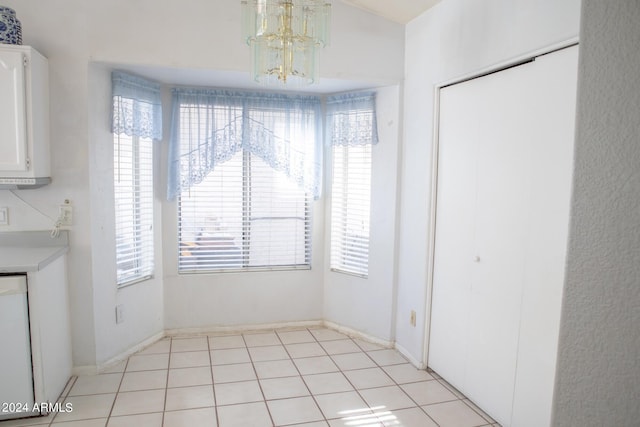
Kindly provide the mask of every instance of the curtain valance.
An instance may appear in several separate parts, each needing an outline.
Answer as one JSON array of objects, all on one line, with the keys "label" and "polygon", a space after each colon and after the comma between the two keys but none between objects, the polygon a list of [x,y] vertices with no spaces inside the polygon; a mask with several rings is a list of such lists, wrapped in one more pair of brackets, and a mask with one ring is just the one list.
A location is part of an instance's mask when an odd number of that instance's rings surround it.
[{"label": "curtain valance", "polygon": [[202,181],[217,165],[230,159],[241,150],[246,150],[262,159],[273,168],[282,172],[316,198],[319,198],[321,183],[321,155],[322,115],[320,98],[316,96],[279,94],[208,89],[173,88],[172,127],[169,158],[168,199],[172,200],[181,192]]},{"label": "curtain valance", "polygon": [[378,139],[376,115],[375,92],[363,92],[359,93],[351,93],[329,96],[326,102],[327,114],[328,142],[332,145],[345,145],[352,146],[356,145],[377,144]]},{"label": "curtain valance", "polygon": [[123,133],[127,135],[162,140],[162,113],[160,85],[149,80],[120,71],[113,71],[112,76],[113,109],[112,114],[112,132],[116,134]]}]

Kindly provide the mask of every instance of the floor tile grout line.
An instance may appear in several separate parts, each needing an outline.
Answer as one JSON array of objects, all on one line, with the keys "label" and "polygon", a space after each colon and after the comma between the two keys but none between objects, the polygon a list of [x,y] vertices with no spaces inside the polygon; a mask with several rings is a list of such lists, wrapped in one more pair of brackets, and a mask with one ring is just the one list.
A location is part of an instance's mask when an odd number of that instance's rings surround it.
[{"label": "floor tile grout line", "polygon": [[169,372],[170,374],[169,368],[171,364],[172,353],[173,341],[173,337],[170,337],[169,342],[169,349],[167,365],[167,377],[165,383],[164,397],[163,406],[161,425],[164,425],[164,421],[165,415],[168,396]]},{"label": "floor tile grout line", "polygon": [[218,405],[217,396],[215,386],[215,382],[213,370],[213,359],[212,355],[211,342],[209,337],[207,336],[206,343],[207,341],[207,346],[208,352],[207,350],[209,361],[209,366],[211,377],[212,382],[211,386],[213,391],[214,403],[214,409],[216,420],[215,419],[216,427],[219,426],[220,420],[219,422]]},{"label": "floor tile grout line", "polygon": [[[61,395],[58,400],[62,399],[63,404],[69,397],[69,392],[70,394],[71,390],[77,381],[78,380],[78,376],[73,376],[67,383],[64,388],[62,393],[64,394],[65,390],[68,392],[63,396]],[[51,420],[47,425],[48,427],[52,426],[56,419],[56,418],[59,414],[59,411],[58,413],[54,413],[52,418]]]},{"label": "floor tile grout line", "polygon": [[106,420],[106,424],[104,425],[108,425],[112,416],[120,391],[120,389],[124,380],[125,373],[127,372],[127,368],[129,364],[129,357],[127,357],[125,364],[123,368],[122,376],[119,383],[118,387],[116,391],[112,405]]},{"label": "floor tile grout line", "polygon": [[[268,414],[271,421],[272,426],[275,426],[276,424],[270,409],[267,403],[266,397],[263,390],[262,385],[259,380],[257,371],[248,345],[244,334],[241,335],[246,347],[251,366],[255,375],[256,381],[260,390],[263,400],[264,406],[266,409]],[[272,332],[275,334],[275,331]],[[270,332],[265,332],[268,333]]]},{"label": "floor tile grout line", "polygon": [[[299,369],[289,351],[283,343],[284,348],[287,353],[292,364],[298,373],[298,376],[302,382],[309,393],[309,395],[318,409],[320,413],[323,418],[324,419],[320,421],[325,421],[328,425],[329,422],[326,416],[322,410],[314,395],[311,391],[308,385],[304,379],[302,374]],[[315,340],[316,338],[312,332],[308,329],[304,330],[311,335]],[[281,337],[276,333],[278,339],[282,342]]]}]

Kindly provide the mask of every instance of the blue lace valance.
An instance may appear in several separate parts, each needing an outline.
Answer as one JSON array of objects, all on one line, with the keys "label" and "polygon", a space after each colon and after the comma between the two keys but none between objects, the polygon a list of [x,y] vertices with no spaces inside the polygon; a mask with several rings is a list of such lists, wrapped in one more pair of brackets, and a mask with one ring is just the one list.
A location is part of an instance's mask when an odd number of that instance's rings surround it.
[{"label": "blue lace valance", "polygon": [[347,145],[352,146],[356,145],[377,144],[378,140],[375,99],[375,92],[367,92],[365,93],[352,93],[329,96],[327,99],[327,126],[328,130],[327,135],[330,145]]},{"label": "blue lace valance", "polygon": [[158,140],[162,140],[162,111],[160,89],[160,84],[124,72],[113,71],[112,76],[113,110],[112,119],[112,133],[117,134],[123,134]]},{"label": "blue lace valance", "polygon": [[216,166],[230,159],[241,150],[246,150],[262,159],[274,169],[280,171],[315,198],[320,197],[322,149],[321,144],[322,127],[321,102],[318,96],[291,95],[208,89],[174,88],[173,93],[172,131],[169,156],[168,199],[172,200],[181,192],[202,181]]}]

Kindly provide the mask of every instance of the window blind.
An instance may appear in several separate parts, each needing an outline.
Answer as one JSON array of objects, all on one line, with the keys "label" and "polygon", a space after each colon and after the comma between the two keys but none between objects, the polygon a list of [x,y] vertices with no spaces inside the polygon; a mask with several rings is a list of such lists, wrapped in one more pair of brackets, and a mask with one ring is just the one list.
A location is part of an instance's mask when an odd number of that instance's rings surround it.
[{"label": "window blind", "polygon": [[330,269],[339,271],[367,277],[369,269],[369,250],[372,146],[378,143],[375,104],[375,93],[371,92],[349,93],[327,97],[328,134],[332,149],[331,221]]},{"label": "window blind", "polygon": [[176,95],[174,109],[174,139],[178,144],[174,148],[180,159],[180,183],[177,196],[179,241],[178,254],[178,269],[182,273],[237,271],[267,269],[309,269],[311,262],[311,238],[313,193],[295,177],[302,177],[305,166],[305,146],[315,147],[315,108],[303,108],[294,102],[290,104],[283,102],[248,105],[244,96],[206,92],[200,97]]},{"label": "window blind", "polygon": [[370,217],[371,172],[371,145],[350,146],[346,145],[338,145],[332,147],[332,156],[333,170],[331,192],[331,246],[330,267],[335,270],[347,272],[364,276],[368,276]]},{"label": "window blind", "polygon": [[147,138],[133,137],[122,134],[114,135],[114,188],[116,243],[117,285],[123,285],[149,277],[154,273],[153,207],[153,151],[152,140]]},{"label": "window blind", "polygon": [[311,256],[311,199],[281,172],[274,170],[259,157],[246,151],[237,152],[230,160],[219,165],[201,182],[182,192],[179,199],[179,271],[186,272],[238,270],[269,268],[309,268]]}]

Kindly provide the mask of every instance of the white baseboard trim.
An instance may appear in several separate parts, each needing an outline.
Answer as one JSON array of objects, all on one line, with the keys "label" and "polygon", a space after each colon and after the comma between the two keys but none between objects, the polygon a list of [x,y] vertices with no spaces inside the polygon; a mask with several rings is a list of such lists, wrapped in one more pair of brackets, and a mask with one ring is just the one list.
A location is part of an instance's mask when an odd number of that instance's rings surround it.
[{"label": "white baseboard trim", "polygon": [[418,369],[423,370],[427,367],[425,363],[419,361],[412,356],[409,351],[408,351],[403,347],[395,343],[395,349],[413,365]]},{"label": "white baseboard trim", "polygon": [[164,337],[166,332],[162,331],[153,335],[149,337],[143,341],[131,347],[125,351],[115,356],[104,362],[97,365],[96,369],[97,373],[103,372],[113,366],[125,360],[130,356],[148,347]]},{"label": "white baseboard trim", "polygon": [[382,339],[342,325],[329,321],[323,321],[325,327],[329,328],[353,338],[358,338],[371,343],[379,345],[383,347],[390,348],[394,348],[394,342],[392,341]]},{"label": "white baseboard trim", "polygon": [[312,321],[301,321],[274,323],[262,324],[235,325],[227,326],[215,326],[191,328],[177,328],[165,330],[165,335],[173,337],[179,335],[205,335],[217,333],[228,333],[230,334],[239,332],[260,331],[279,329],[296,329],[321,326],[323,325],[323,320],[314,320]]},{"label": "white baseboard trim", "polygon": [[71,375],[74,376],[87,376],[94,375],[98,374],[98,370],[96,365],[85,365],[81,366],[75,366],[72,368]]}]

